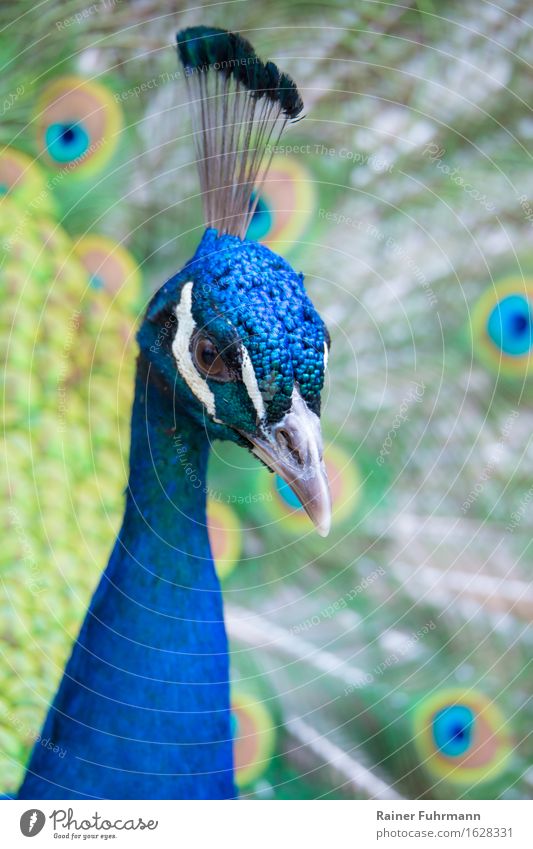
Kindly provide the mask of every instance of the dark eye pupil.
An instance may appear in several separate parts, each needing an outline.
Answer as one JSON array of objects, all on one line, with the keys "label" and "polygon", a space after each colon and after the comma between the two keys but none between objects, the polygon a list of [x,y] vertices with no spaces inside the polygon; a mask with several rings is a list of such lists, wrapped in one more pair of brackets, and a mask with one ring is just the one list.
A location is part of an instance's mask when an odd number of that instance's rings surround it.
[{"label": "dark eye pupil", "polygon": [[72,126],[66,124],[62,131],[61,136],[64,142],[68,143],[72,142],[75,136],[75,132]]},{"label": "dark eye pupil", "polygon": [[198,368],[208,377],[220,380],[227,377],[224,363],[215,344],[209,339],[204,337],[197,340],[194,351],[194,355]]}]

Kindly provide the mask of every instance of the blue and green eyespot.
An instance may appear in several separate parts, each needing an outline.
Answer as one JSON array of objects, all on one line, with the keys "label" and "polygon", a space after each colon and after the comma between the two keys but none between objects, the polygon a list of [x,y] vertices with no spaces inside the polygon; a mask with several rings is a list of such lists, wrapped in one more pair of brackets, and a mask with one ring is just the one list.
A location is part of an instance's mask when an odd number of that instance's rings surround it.
[{"label": "blue and green eyespot", "polygon": [[122,123],[121,110],[111,91],[102,83],[76,76],[64,76],[52,81],[43,89],[37,105],[35,122],[38,146],[43,155],[43,162],[50,167],[57,169],[69,164],[69,175],[81,172],[85,176],[96,173],[109,161],[119,140]]},{"label": "blue and green eyespot", "polygon": [[459,704],[446,707],[436,713],[433,719],[432,731],[436,747],[445,755],[449,757],[457,757],[466,753],[471,746],[475,722],[475,716],[471,708],[466,705]]},{"label": "blue and green eyespot", "polygon": [[[265,239],[271,231],[272,223],[272,213],[265,199],[261,196],[259,196],[247,233],[247,238],[254,241],[261,241]],[[254,193],[251,203],[255,203],[256,197]]]},{"label": "blue and green eyespot", "polygon": [[493,344],[509,356],[521,356],[531,351],[533,339],[531,305],[528,299],[520,294],[512,294],[505,297],[495,305],[489,315],[487,323],[487,332]]},{"label": "blue and green eyespot", "polygon": [[46,128],[45,135],[45,141],[48,152],[51,158],[57,162],[66,163],[73,161],[81,157],[87,152],[90,142],[88,133],[82,122],[61,122],[51,124]]},{"label": "blue and green eyespot", "polygon": [[533,282],[527,279],[510,278],[501,281],[487,289],[481,296],[473,307],[470,326],[472,347],[479,359],[499,376],[516,379],[523,379],[528,377],[533,366]]},{"label": "blue and green eyespot", "polygon": [[289,485],[281,478],[277,474],[275,477],[275,484],[277,492],[283,501],[293,510],[303,509],[300,501]]},{"label": "blue and green eyespot", "polygon": [[512,749],[506,720],[495,703],[482,691],[447,688],[428,694],[415,705],[413,713],[413,740],[426,769],[443,780],[456,784],[471,784],[494,779],[505,770]]}]

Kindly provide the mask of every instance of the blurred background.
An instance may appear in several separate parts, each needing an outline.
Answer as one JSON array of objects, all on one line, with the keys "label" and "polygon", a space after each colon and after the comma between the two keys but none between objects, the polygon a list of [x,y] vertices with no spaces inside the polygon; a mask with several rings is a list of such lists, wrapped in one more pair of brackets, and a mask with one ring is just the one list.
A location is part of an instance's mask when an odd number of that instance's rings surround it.
[{"label": "blurred background", "polygon": [[333,340],[323,410],[327,462],[334,496],[334,527],[328,540],[319,539],[289,492],[243,451],[216,444],[210,468],[209,530],[224,591],[231,646],[236,753],[241,794],[253,798],[529,798],[533,789],[531,729],[531,540],[533,525],[532,391],[533,201],[531,82],[533,8],[526,2],[312,2],[234,0],[187,9],[180,1],[19,2],[0,7],[0,248],[1,286],[0,339],[3,367],[3,530],[0,551],[0,792],[15,790],[120,524],[126,473],[136,323],[151,293],[193,254],[203,229],[185,89],[173,46],[176,29],[203,22],[237,30],[296,79],[304,97],[306,119],[289,128],[274,158],[250,231],[304,272],[311,297],[328,324]]}]

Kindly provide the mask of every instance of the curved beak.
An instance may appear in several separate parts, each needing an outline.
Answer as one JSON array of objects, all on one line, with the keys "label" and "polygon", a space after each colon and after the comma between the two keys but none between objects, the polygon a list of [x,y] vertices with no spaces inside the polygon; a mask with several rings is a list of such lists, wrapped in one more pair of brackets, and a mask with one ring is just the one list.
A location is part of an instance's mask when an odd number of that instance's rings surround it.
[{"label": "curved beak", "polygon": [[331,522],[331,496],[323,456],[321,431],[319,418],[310,410],[298,391],[294,389],[291,408],[280,421],[268,428],[263,428],[259,434],[242,433],[252,445],[252,452],[289,485],[300,501],[321,536],[326,537],[329,533]]}]

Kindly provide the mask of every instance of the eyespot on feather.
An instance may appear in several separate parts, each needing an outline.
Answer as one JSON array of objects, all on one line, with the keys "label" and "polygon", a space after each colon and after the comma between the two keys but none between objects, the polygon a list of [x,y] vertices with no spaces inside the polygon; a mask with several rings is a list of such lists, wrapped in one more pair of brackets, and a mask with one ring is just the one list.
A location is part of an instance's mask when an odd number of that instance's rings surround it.
[{"label": "eyespot on feather", "polygon": [[267,769],[274,753],[276,732],[274,722],[268,709],[263,702],[253,698],[242,692],[232,693],[232,718],[234,742],[235,777],[237,786],[241,788],[246,787],[259,778]]},{"label": "eyespot on feather", "polygon": [[52,193],[48,187],[45,175],[37,163],[24,153],[14,148],[9,147],[3,149],[0,155],[0,204],[3,198],[9,197],[22,207],[26,207],[32,214],[47,215],[56,215],[56,209]]},{"label": "eyespot on feather", "polygon": [[129,312],[133,312],[138,301],[141,285],[141,275],[139,267],[134,258],[124,246],[105,236],[92,234],[75,239],[74,251],[88,272],[91,286],[95,290],[101,289],[112,300],[116,299],[120,306]]},{"label": "eyespot on feather", "polygon": [[471,341],[476,355],[490,370],[505,378],[522,379],[530,377],[533,365],[533,279],[510,278],[499,282],[485,291],[474,306],[472,312],[470,326]]},{"label": "eyespot on feather", "polygon": [[45,88],[38,102],[36,112],[37,142],[40,153],[48,166],[57,169],[68,168],[69,173],[74,172],[87,176],[98,172],[109,160],[116,148],[122,126],[122,113],[110,90],[101,83],[75,76],[57,78]]},{"label": "eyespot on feather", "polygon": [[209,539],[217,573],[220,580],[224,580],[232,573],[240,559],[242,547],[242,529],[240,520],[233,509],[229,505],[210,497],[207,506],[207,519]]},{"label": "eyespot on feather", "polygon": [[505,719],[497,706],[487,695],[479,691],[450,688],[432,694],[418,702],[414,709],[413,720],[413,739],[426,769],[441,779],[457,784],[469,784],[488,781],[496,777],[505,769],[511,750],[511,744]]},{"label": "eyespot on feather", "polygon": [[273,250],[279,250],[286,254],[303,236],[309,225],[316,207],[316,194],[312,176],[307,168],[296,159],[286,156],[278,155],[273,157],[266,180],[252,200],[256,205],[246,236],[249,239],[261,242]]}]

